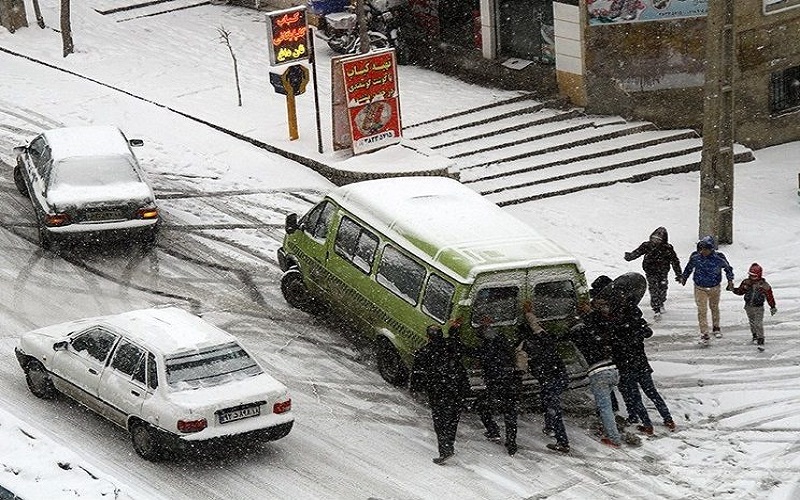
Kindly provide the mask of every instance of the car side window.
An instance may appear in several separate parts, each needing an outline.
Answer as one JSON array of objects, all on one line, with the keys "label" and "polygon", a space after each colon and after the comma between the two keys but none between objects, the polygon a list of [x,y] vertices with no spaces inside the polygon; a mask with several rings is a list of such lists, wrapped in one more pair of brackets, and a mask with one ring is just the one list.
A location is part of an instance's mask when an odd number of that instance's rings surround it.
[{"label": "car side window", "polygon": [[387,244],[381,257],[376,280],[401,298],[413,305],[417,304],[419,295],[422,287],[426,272],[424,267],[392,246]]},{"label": "car side window", "polygon": [[46,145],[46,143],[43,136],[38,136],[31,142],[28,148],[28,152],[32,161],[34,165],[38,165],[40,163],[42,155]]},{"label": "car side window", "polygon": [[437,275],[432,273],[428,280],[423,297],[422,307],[423,311],[441,323],[445,322],[450,314],[452,299],[455,289],[454,285]]},{"label": "car side window", "polygon": [[154,389],[158,387],[157,367],[156,358],[152,353],[148,353],[147,360],[147,384],[149,388]]},{"label": "car side window", "polygon": [[335,252],[344,259],[353,263],[353,265],[365,273],[369,273],[378,244],[378,238],[372,233],[347,216],[342,218],[336,238],[335,247]]},{"label": "car side window", "polygon": [[101,362],[105,362],[106,359],[113,346],[117,336],[105,330],[99,328],[95,328],[78,335],[71,343],[72,349],[79,353],[87,355]]},{"label": "car side window", "polygon": [[[143,349],[124,339],[121,340],[116,349],[110,365],[114,369],[126,375],[133,377],[134,374],[144,362],[144,356],[145,352]],[[144,374],[142,370],[142,381],[144,383]]]}]

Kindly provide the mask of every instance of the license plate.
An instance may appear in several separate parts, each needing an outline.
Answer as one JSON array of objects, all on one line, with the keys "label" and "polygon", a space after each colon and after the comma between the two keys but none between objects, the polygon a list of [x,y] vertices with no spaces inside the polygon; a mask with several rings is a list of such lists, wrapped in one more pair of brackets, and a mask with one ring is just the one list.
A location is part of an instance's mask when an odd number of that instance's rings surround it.
[{"label": "license plate", "polygon": [[219,423],[222,424],[247,418],[258,416],[260,415],[260,406],[251,406],[243,408],[226,411],[219,414]]},{"label": "license plate", "polygon": [[97,222],[100,221],[119,220],[124,218],[121,212],[117,210],[106,210],[102,211],[87,212],[84,218],[87,221]]}]

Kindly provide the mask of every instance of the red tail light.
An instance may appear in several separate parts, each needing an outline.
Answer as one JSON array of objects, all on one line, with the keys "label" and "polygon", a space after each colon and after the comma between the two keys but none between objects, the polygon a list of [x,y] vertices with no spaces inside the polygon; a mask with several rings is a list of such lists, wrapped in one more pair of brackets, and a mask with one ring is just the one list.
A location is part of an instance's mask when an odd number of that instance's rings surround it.
[{"label": "red tail light", "polygon": [[140,219],[153,219],[158,218],[159,213],[157,208],[153,207],[144,207],[146,208],[141,208],[137,210],[136,217]]},{"label": "red tail light", "polygon": [[57,214],[46,214],[45,217],[44,222],[46,226],[51,227],[65,226],[71,223],[70,219],[68,215],[63,213],[59,213]]},{"label": "red tail light", "polygon": [[273,408],[273,414],[281,414],[287,412],[291,410],[291,399],[283,402],[274,403]]},{"label": "red tail light", "polygon": [[201,431],[207,427],[207,422],[205,418],[195,420],[179,420],[177,423],[177,428],[179,432],[186,433],[193,433]]}]

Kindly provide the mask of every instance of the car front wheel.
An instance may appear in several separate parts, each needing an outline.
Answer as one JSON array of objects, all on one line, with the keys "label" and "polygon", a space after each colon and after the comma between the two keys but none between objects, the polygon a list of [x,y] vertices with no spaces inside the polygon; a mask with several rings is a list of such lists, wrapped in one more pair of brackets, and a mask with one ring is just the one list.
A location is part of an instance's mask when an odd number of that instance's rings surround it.
[{"label": "car front wheel", "polygon": [[41,363],[37,360],[32,360],[27,365],[25,371],[27,384],[32,394],[43,399],[50,399],[55,396],[56,390],[47,371]]},{"label": "car front wheel", "polygon": [[310,296],[303,279],[301,271],[296,267],[292,267],[284,273],[281,279],[281,291],[287,303],[293,307],[308,313],[315,313],[313,300]]},{"label": "car front wheel", "polygon": [[132,425],[130,433],[132,444],[136,453],[146,460],[151,461],[157,461],[162,458],[163,454],[157,433],[151,426],[143,422],[139,422]]}]

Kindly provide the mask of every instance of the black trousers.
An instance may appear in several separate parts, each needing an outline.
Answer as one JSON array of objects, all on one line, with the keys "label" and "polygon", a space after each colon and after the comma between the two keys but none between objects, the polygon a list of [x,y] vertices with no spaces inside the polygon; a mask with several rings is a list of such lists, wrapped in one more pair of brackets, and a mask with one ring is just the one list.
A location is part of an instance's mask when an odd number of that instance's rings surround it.
[{"label": "black trousers", "polygon": [[486,381],[487,389],[477,400],[477,408],[480,419],[490,435],[500,435],[498,426],[493,417],[496,412],[502,414],[504,421],[506,444],[516,444],[518,407],[520,398],[521,380],[519,376],[515,375],[495,381]]},{"label": "black trousers", "polygon": [[431,407],[434,430],[437,437],[439,456],[448,456],[454,454],[454,444],[456,437],[457,429],[463,405],[463,400],[459,396],[451,395],[429,394],[429,403]]},{"label": "black trousers", "polygon": [[646,273],[646,277],[650,296],[650,304],[654,312],[660,312],[667,298],[668,278],[668,274],[656,273]]}]

